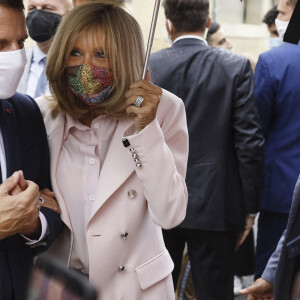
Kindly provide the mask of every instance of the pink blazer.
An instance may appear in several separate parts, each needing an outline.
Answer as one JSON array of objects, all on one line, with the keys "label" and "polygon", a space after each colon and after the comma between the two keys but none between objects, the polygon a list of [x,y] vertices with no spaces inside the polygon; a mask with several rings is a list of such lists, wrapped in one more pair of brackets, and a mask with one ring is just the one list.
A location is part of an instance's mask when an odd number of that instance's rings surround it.
[{"label": "pink blazer", "polygon": [[[185,216],[187,204],[187,193],[185,179],[188,151],[188,137],[185,110],[182,100],[164,90],[158,109],[156,119],[139,133],[135,135],[135,129],[131,120],[123,120],[119,121],[101,171],[92,211],[86,231],[89,259],[90,279],[99,290],[101,300],[169,300],[174,299],[174,294],[171,275],[173,268],[173,263],[163,241],[161,228],[170,229],[181,223]],[[61,217],[66,226],[64,233],[58,238],[49,251],[59,259],[68,264],[73,241],[73,232],[66,204],[59,190],[56,175],[57,166],[63,139],[65,116],[62,112],[53,120],[48,106],[50,102],[41,96],[37,101],[44,117],[50,148],[52,186],[61,209]],[[129,148],[135,148],[143,167],[137,168]],[[121,141],[125,136],[131,144],[126,149]]]}]

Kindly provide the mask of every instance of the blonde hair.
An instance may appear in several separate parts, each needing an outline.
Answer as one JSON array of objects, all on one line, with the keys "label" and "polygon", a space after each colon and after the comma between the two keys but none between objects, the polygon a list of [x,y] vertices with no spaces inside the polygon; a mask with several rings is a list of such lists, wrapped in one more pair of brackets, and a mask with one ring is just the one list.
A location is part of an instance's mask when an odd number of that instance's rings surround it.
[{"label": "blonde hair", "polygon": [[[73,3],[74,7],[87,3],[99,1],[100,0],[82,0],[76,1],[78,0],[73,0]],[[108,2],[113,3],[119,5],[124,5],[125,0],[111,0]],[[102,3],[106,3],[109,1],[105,0],[101,0]]]},{"label": "blonde hair", "polygon": [[[144,60],[144,45],[141,30],[135,19],[124,10],[117,5],[97,2],[93,2],[79,6],[70,11],[63,19],[56,34],[48,54],[46,70],[46,74],[48,78],[53,100],[51,108],[53,117],[60,111],[68,114],[77,119],[94,115],[107,114],[117,118],[121,118],[126,116],[125,100],[125,94],[129,89],[130,85],[141,77]],[[108,59],[108,64],[112,70],[113,80],[112,91],[108,99],[98,104],[92,106],[88,106],[78,99],[72,91],[70,87],[66,74],[66,69],[68,60],[79,35],[81,32],[85,32],[89,37],[95,41],[99,40],[100,37],[104,47],[104,52]]]}]

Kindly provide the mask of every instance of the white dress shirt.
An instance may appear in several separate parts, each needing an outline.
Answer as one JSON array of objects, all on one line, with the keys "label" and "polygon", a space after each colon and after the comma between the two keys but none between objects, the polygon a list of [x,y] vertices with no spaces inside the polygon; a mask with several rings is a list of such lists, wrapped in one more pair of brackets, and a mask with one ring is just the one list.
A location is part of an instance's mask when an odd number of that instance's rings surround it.
[{"label": "white dress shirt", "polygon": [[[32,97],[33,98],[35,97],[35,93],[38,81],[42,73],[45,66],[41,62],[41,60],[47,56],[44,52],[41,51],[37,44],[35,44],[33,48],[33,50],[32,61],[28,63],[30,63],[30,70],[29,72],[27,85],[26,94]],[[47,83],[45,91],[45,95],[50,95],[49,83]]]},{"label": "white dress shirt", "polygon": [[198,39],[202,41],[207,45],[208,45],[207,41],[203,38],[197,35],[184,35],[180,36],[173,41],[173,43],[175,43],[180,40],[185,39]]},{"label": "white dress shirt", "polygon": [[[98,185],[99,175],[107,154],[109,146],[117,126],[117,121],[112,117],[105,115],[96,117],[92,122],[91,128],[74,119],[70,116],[66,115],[64,138],[57,166],[57,179],[60,191],[66,202],[74,234],[74,243],[71,252],[70,267],[81,270],[84,274],[89,274],[88,246],[86,236],[86,230],[92,207],[95,200],[95,193]],[[66,177],[66,170],[68,170],[68,174]]]}]

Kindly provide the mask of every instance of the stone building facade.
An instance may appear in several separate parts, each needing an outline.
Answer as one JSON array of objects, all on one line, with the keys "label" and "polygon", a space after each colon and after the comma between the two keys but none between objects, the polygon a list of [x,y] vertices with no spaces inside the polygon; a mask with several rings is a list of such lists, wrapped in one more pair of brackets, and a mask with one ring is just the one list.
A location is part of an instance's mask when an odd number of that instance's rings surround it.
[{"label": "stone building facade", "polygon": [[[268,32],[266,26],[262,23],[262,19],[265,13],[274,5],[279,1],[277,0],[210,0],[210,12],[212,19],[220,23],[227,36],[232,42],[234,52],[240,54],[253,58],[253,60],[257,60],[259,54],[268,50]],[[143,32],[146,46],[150,27],[155,0],[125,0],[125,8],[138,20]],[[153,51],[169,46],[165,24],[163,8],[161,5],[157,26],[153,47]],[[34,43],[29,39],[26,44],[26,47],[31,47]],[[23,1],[27,7],[27,0]]]}]

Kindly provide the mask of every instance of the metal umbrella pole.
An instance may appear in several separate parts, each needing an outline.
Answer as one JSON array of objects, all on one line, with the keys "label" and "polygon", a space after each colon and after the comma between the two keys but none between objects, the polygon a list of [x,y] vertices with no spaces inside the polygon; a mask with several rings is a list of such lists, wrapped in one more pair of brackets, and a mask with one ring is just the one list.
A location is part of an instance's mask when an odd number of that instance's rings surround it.
[{"label": "metal umbrella pole", "polygon": [[149,60],[150,55],[154,38],[155,31],[156,27],[159,10],[161,0],[156,0],[155,6],[154,9],[152,21],[149,36],[148,41],[146,54],[145,59],[144,67],[142,77],[143,80],[147,79],[146,78]]}]

